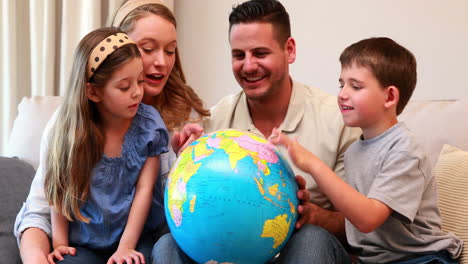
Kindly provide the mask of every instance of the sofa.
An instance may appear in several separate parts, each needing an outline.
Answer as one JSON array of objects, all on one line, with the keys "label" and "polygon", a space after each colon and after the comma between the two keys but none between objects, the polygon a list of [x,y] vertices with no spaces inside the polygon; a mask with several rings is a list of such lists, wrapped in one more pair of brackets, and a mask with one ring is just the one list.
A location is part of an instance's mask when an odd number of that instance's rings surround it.
[{"label": "sofa", "polygon": [[[410,101],[404,112],[399,116],[399,120],[405,122],[416,135],[422,139],[435,168],[435,172],[439,187],[439,201],[443,222],[443,229],[455,233],[468,244],[468,179],[468,100],[425,100],[421,101]],[[39,161],[39,144],[42,133],[47,121],[60,103],[63,98],[54,96],[37,96],[23,99],[18,106],[18,114],[14,122],[7,148],[6,157],[0,157],[0,196],[1,200],[0,229],[0,258],[2,263],[21,263],[17,246],[17,242],[12,231],[16,215],[26,198],[29,191],[30,185]],[[468,249],[462,253],[461,263],[468,263]]]}]

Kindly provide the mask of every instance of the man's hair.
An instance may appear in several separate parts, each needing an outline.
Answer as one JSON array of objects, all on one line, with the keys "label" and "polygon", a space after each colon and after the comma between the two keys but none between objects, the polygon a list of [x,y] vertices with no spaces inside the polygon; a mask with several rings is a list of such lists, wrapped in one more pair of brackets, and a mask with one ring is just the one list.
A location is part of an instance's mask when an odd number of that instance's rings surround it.
[{"label": "man's hair", "polygon": [[344,68],[354,65],[368,68],[383,87],[394,86],[399,90],[400,97],[397,106],[397,116],[402,112],[409,100],[415,88],[417,80],[417,66],[415,57],[410,51],[389,38],[381,37],[365,39],[353,44],[345,49],[340,56],[341,67]]},{"label": "man's hair", "polygon": [[234,5],[229,16],[229,34],[233,25],[243,23],[254,23],[252,22],[271,23],[275,31],[276,37],[278,42],[283,45],[291,35],[291,32],[289,15],[283,5],[278,0],[250,0],[235,6]]}]

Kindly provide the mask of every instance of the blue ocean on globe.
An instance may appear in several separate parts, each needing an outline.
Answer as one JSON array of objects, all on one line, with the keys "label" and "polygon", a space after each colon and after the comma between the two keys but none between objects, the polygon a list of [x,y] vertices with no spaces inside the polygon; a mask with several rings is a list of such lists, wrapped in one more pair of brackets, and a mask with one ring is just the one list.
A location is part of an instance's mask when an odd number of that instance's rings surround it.
[{"label": "blue ocean on globe", "polygon": [[286,160],[280,154],[277,149],[263,138],[252,133],[236,130],[221,130],[206,135],[193,142],[179,156],[168,177],[165,193],[165,207],[167,221],[172,234],[178,244],[185,253],[198,263],[235,263],[239,264],[264,263],[279,252],[292,234],[297,217],[297,186],[294,175]]}]

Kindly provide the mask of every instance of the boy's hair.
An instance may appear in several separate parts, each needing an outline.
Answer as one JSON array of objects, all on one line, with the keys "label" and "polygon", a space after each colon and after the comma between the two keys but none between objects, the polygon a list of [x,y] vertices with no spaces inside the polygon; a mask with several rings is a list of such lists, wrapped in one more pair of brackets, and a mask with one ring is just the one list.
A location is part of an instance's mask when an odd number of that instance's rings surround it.
[{"label": "boy's hair", "polygon": [[76,49],[67,91],[64,96],[64,100],[58,111],[58,115],[49,135],[48,147],[46,160],[45,195],[49,202],[57,211],[62,213],[69,220],[89,221],[80,213],[80,207],[89,195],[92,170],[103,155],[104,136],[99,123],[100,116],[94,103],[86,97],[86,86],[87,82],[99,89],[105,85],[115,71],[131,60],[141,56],[137,46],[133,43],[123,45],[107,56],[88,81],[87,70],[88,59],[96,46],[110,35],[121,32],[114,28],[100,28],[88,34],[81,40]]},{"label": "boy's hair", "polygon": [[[187,85],[180,58],[178,48],[175,49],[175,61],[174,66],[170,74],[167,82],[160,94],[154,97],[152,104],[160,113],[168,130],[180,129],[188,119],[194,122],[200,121],[197,119],[190,119],[190,115],[193,110],[197,112],[200,117],[209,116],[211,112],[204,108],[202,100],[189,85]],[[154,3],[147,3],[142,0],[142,5],[132,10],[127,14],[119,14],[120,10],[114,18],[118,15],[123,15],[124,17],[120,24],[116,25],[114,20],[114,25],[119,27],[123,31],[129,33],[133,31],[136,23],[141,18],[151,15],[156,15],[170,22],[176,27],[176,20],[171,10],[162,4]],[[129,12],[124,10],[121,12]]]},{"label": "boy's hair", "polygon": [[394,86],[399,90],[399,100],[397,104],[397,116],[402,112],[409,100],[415,88],[417,80],[416,61],[415,57],[410,51],[389,38],[383,37],[373,38],[365,39],[353,44],[345,49],[340,56],[341,68],[351,67],[354,63],[355,65],[368,68],[383,87]]},{"label": "boy's hair", "polygon": [[244,23],[251,23],[255,22],[268,23],[272,24],[276,34],[276,38],[280,45],[284,45],[287,40],[291,35],[291,32],[289,15],[283,5],[278,0],[250,0],[233,7],[229,17],[229,34],[233,25]]}]

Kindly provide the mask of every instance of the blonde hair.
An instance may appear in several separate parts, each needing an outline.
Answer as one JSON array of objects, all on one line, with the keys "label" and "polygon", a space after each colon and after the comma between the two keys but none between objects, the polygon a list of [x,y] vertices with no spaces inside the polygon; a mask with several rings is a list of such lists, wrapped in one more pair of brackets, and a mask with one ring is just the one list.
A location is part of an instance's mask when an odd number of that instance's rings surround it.
[{"label": "blonde hair", "polygon": [[111,77],[112,73],[133,58],[141,57],[136,44],[127,44],[117,49],[104,60],[94,73],[91,79],[87,80],[86,68],[89,57],[94,47],[107,37],[120,31],[114,28],[101,28],[88,34],[81,40],[76,49],[72,68],[67,90],[64,97],[64,101],[58,111],[58,115],[49,137],[48,151],[46,162],[46,173],[44,186],[46,198],[55,209],[60,212],[70,221],[77,220],[87,222],[89,220],[82,215],[80,211],[81,204],[88,198],[90,186],[92,171],[102,156],[105,139],[99,125],[99,114],[94,103],[86,97],[86,85],[88,81],[96,87],[102,87]]},{"label": "blonde hair", "polygon": [[[182,68],[178,50],[176,47],[175,54],[175,63],[167,82],[164,88],[160,94],[154,97],[152,104],[160,113],[165,123],[168,130],[176,130],[181,128],[187,120],[194,122],[199,121],[202,117],[210,115],[209,110],[205,109],[202,101],[192,88],[186,82],[185,76]],[[153,3],[151,4],[145,4],[138,7],[129,12],[120,25],[120,29],[125,32],[131,32],[134,28],[136,21],[149,15],[156,15],[161,17],[172,23],[176,27],[176,21],[174,16],[170,10],[162,4]],[[192,109],[198,114],[198,119],[191,119],[190,116]]]}]

